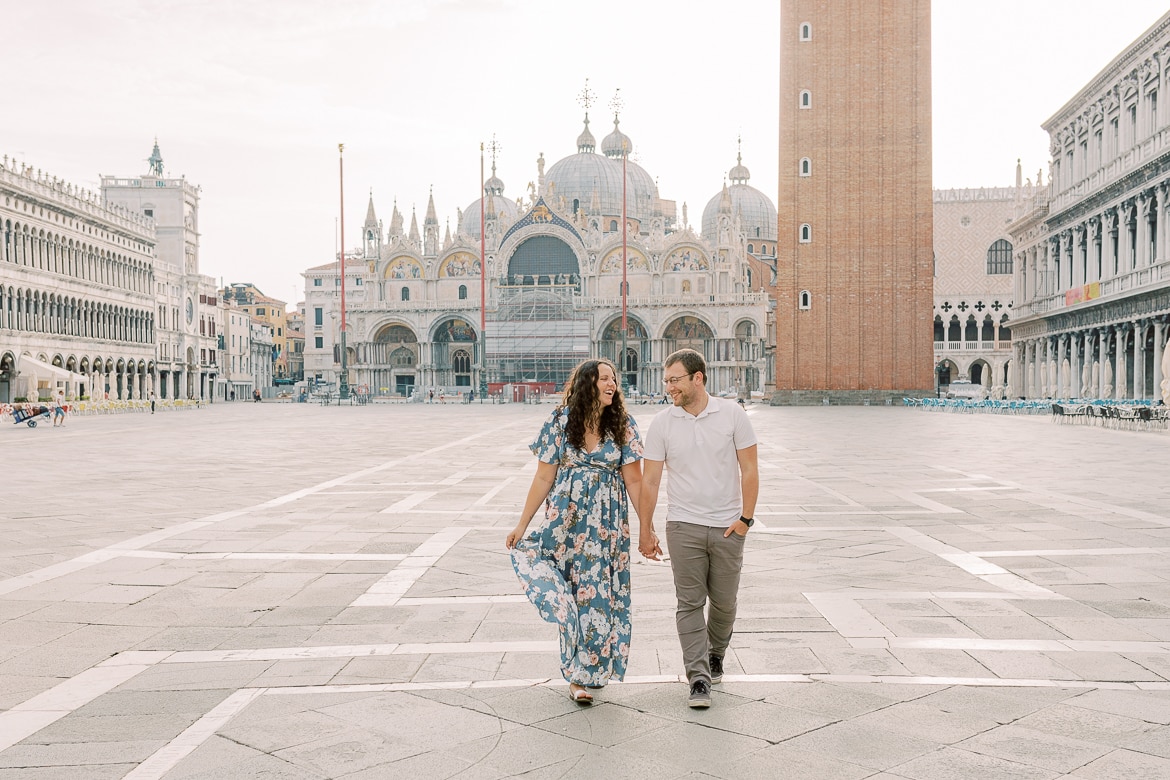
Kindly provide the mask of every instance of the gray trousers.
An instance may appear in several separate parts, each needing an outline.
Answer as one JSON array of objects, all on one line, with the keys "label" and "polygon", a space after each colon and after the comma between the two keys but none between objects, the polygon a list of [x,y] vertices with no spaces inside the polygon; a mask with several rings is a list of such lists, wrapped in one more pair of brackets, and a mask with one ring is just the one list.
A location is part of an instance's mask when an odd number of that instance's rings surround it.
[{"label": "gray trousers", "polygon": [[666,524],[667,545],[672,567],[677,600],[676,621],[688,683],[702,678],[710,682],[709,654],[724,656],[732,636],[737,606],[737,594],[742,566],[745,537],[733,533],[724,539],[725,528],[708,527],[692,523],[672,521]]}]

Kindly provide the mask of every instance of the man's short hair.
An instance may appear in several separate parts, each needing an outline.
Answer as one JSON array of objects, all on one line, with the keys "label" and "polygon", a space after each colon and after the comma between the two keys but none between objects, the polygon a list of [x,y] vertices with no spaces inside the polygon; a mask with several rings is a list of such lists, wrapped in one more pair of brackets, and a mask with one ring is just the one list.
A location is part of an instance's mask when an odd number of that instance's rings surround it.
[{"label": "man's short hair", "polygon": [[692,349],[686,348],[675,351],[668,355],[664,363],[664,368],[677,364],[681,364],[690,375],[698,372],[703,374],[703,383],[706,384],[707,374],[707,369],[705,360],[700,353]]}]

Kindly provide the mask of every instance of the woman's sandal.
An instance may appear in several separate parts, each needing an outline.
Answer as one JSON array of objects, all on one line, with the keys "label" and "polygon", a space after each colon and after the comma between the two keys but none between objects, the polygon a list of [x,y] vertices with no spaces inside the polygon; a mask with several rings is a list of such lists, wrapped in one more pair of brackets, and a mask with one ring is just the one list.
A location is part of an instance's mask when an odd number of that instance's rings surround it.
[{"label": "woman's sandal", "polygon": [[570,696],[573,701],[579,704],[591,705],[593,702],[593,696],[589,691],[582,687],[575,688],[570,684]]}]

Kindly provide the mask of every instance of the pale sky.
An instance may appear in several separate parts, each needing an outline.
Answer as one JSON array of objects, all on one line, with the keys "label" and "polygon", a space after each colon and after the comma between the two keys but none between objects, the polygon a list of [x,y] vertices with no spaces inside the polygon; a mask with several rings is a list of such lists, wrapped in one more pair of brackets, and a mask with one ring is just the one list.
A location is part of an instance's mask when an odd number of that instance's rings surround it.
[{"label": "pale sky", "polygon": [[[542,151],[548,166],[574,152],[584,113],[577,99],[587,79],[597,98],[589,116],[597,143],[612,129],[611,98],[621,89],[623,130],[634,143],[634,158],[658,181],[661,197],[687,203],[692,226],[735,162],[738,136],[753,184],[775,200],[777,181],[779,3],[775,0],[595,0],[586,4],[513,0],[70,0],[30,3],[3,0],[0,64],[4,87],[0,113],[0,153],[84,187],[97,189],[100,175],[141,175],[157,135],[168,174],[201,186],[201,271],[225,282],[250,282],[290,304],[303,298],[303,270],[335,259],[339,200],[337,143],[345,143],[346,246],[356,246],[371,189],[378,215],[388,227],[395,198],[408,226],[413,206],[421,223],[432,186],[441,226],[479,197],[479,143],[495,137],[499,143],[498,172],[511,199],[525,195]],[[932,7],[934,185],[943,188],[1011,185],[1019,157],[1027,177],[1048,166],[1046,120],[1168,9],[1164,0],[935,0]]]}]

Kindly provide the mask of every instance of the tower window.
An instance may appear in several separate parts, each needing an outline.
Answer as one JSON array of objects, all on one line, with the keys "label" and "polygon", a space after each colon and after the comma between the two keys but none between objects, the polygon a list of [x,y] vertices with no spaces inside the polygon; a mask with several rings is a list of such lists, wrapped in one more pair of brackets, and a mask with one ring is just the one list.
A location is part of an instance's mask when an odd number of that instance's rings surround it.
[{"label": "tower window", "polygon": [[747,245],[747,249],[748,253],[754,253],[754,246],[751,242]]},{"label": "tower window", "polygon": [[800,310],[807,310],[811,309],[811,293],[807,290],[802,290],[799,294],[799,306]]},{"label": "tower window", "polygon": [[407,287],[401,287],[401,301],[410,301],[410,289]]},{"label": "tower window", "polygon": [[800,243],[811,243],[811,225],[807,223],[800,224],[799,233],[799,239]]},{"label": "tower window", "polygon": [[811,24],[807,23],[802,23],[800,26],[800,34],[799,39],[802,41],[810,41],[812,36],[811,28]]},{"label": "tower window", "polygon": [[807,90],[800,91],[799,104],[800,109],[811,109],[811,91]]},{"label": "tower window", "polygon": [[809,158],[805,157],[800,159],[799,168],[799,175],[803,177],[807,177],[811,176],[811,159]]}]

